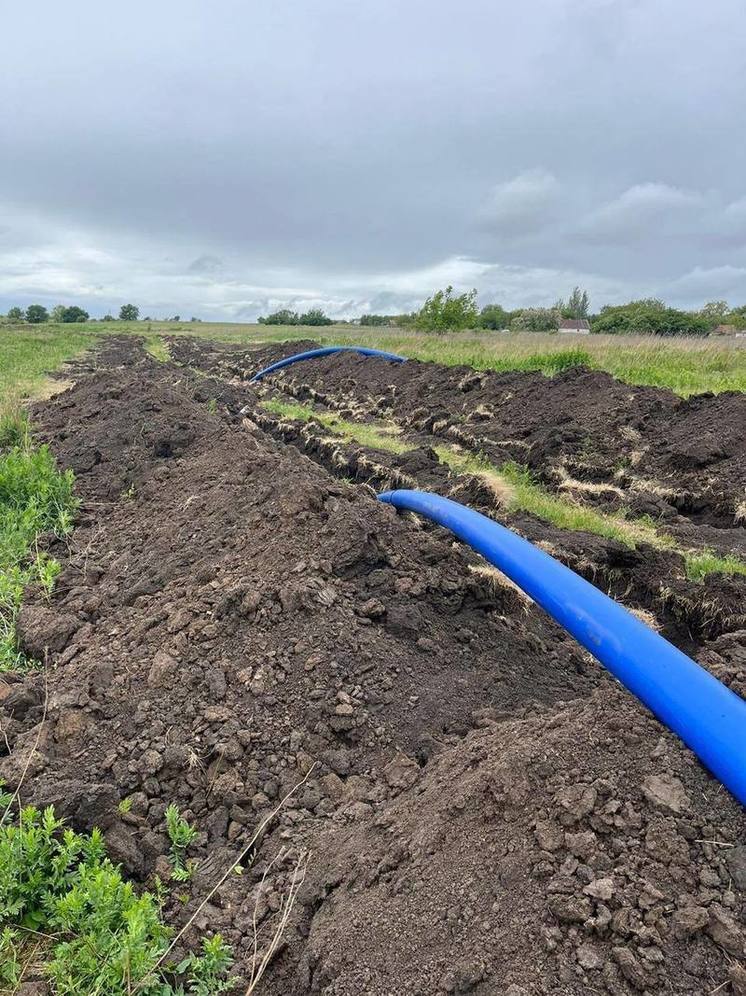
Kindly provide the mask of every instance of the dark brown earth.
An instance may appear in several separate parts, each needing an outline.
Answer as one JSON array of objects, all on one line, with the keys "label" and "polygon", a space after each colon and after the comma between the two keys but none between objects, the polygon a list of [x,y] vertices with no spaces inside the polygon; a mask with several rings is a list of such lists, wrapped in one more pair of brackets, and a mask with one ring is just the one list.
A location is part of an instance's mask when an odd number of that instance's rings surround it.
[{"label": "dark brown earth", "polygon": [[[679,553],[641,544],[635,549],[589,533],[563,531],[527,513],[511,513],[501,507],[500,496],[474,476],[452,474],[431,447],[441,442],[456,443],[467,452],[486,454],[497,466],[509,459],[529,464],[548,487],[610,512],[622,507],[651,517],[684,548],[712,549],[724,554],[746,555],[746,530],[736,511],[746,476],[746,445],[741,437],[733,445],[738,454],[727,472],[741,477],[726,499],[732,511],[729,528],[700,523],[674,509],[661,495],[675,490],[676,477],[647,481],[643,490],[639,477],[623,486],[617,469],[604,485],[601,471],[592,482],[572,475],[581,473],[577,466],[569,469],[565,457],[554,463],[533,451],[538,444],[497,439],[505,428],[485,413],[500,410],[474,401],[472,380],[489,379],[491,394],[513,405],[525,425],[532,420],[537,441],[554,434],[559,426],[570,425],[563,437],[577,437],[584,426],[583,458],[607,447],[610,435],[620,439],[637,434],[638,409],[621,402],[636,390],[603,374],[575,370],[555,378],[519,373],[495,375],[456,372],[452,412],[460,406],[471,414],[450,415],[437,400],[454,369],[412,362],[400,366],[351,354],[341,354],[288,367],[255,388],[261,396],[293,398],[363,421],[382,416],[394,418],[421,447],[400,456],[335,440],[323,425],[294,422],[257,408],[251,416],[265,431],[294,444],[335,474],[366,482],[379,490],[389,487],[420,487],[448,495],[500,519],[631,608],[645,612],[666,636],[693,652],[703,639],[746,628],[746,578],[715,573],[696,583],[687,578],[685,560]],[[221,374],[236,385],[244,385],[256,370],[282,356],[317,345],[308,341],[248,350],[182,338],[170,340],[173,355],[190,367]],[[669,391],[641,390],[643,412],[679,402]],[[746,422],[746,402],[742,395],[729,395],[732,420]],[[604,424],[603,391],[609,390],[608,406],[619,425]],[[412,371],[417,388],[409,389],[401,371]],[[320,391],[313,385],[327,376],[331,386]],[[420,398],[413,414],[406,405],[408,397]],[[547,424],[532,414],[534,406],[547,414]],[[376,398],[370,391],[369,379],[381,393]]]},{"label": "dark brown earth", "polygon": [[[51,602],[29,598],[18,625],[25,650],[48,663],[45,673],[0,681],[0,774],[14,790],[26,769],[22,800],[54,804],[78,828],[102,825],[112,854],[140,882],[168,873],[164,810],[173,801],[200,827],[194,878],[175,887],[167,913],[175,924],[186,922],[282,798],[305,780],[280,809],[240,876],[231,874],[200,912],[183,941],[192,946],[205,931],[220,930],[237,952],[237,970],[246,984],[252,968],[255,918],[262,952],[274,929],[299,859],[308,869],[277,952],[258,991],[270,994],[510,994],[745,993],[746,823],[743,810],[672,736],[536,608],[443,532],[377,503],[371,489],[341,479],[285,441],[276,425],[262,427],[254,390],[150,359],[132,339],[112,341],[79,383],[34,412],[40,435],[75,473],[82,506],[70,547],[54,546],[64,568]],[[698,642],[698,659],[741,694],[746,694],[746,633],[729,631]]]}]

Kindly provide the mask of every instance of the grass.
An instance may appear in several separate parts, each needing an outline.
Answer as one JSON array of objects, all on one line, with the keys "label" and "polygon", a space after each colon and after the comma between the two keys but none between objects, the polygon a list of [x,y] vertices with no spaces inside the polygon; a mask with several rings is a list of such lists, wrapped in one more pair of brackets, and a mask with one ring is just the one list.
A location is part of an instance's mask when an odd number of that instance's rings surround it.
[{"label": "grass", "polygon": [[159,360],[168,360],[168,349],[161,336],[179,334],[242,345],[309,339],[325,344],[361,344],[390,350],[415,359],[453,365],[468,365],[482,371],[536,370],[551,375],[579,363],[604,371],[631,385],[665,387],[684,397],[701,392],[746,391],[746,339],[716,337],[667,339],[653,336],[592,335],[581,337],[541,333],[468,332],[444,334],[423,333],[405,329],[367,329],[349,326],[311,327],[273,327],[254,324],[169,322],[99,322],[80,325],[8,326],[0,327],[0,397],[7,396],[12,388],[24,396],[38,394],[47,374],[107,334],[136,334],[145,338],[147,350]]},{"label": "grass", "polygon": [[0,985],[14,993],[21,983],[26,966],[41,962],[57,996],[81,996],[100,993],[109,996],[184,996],[185,989],[176,979],[180,976],[193,996],[209,996],[230,990],[237,983],[225,976],[232,963],[232,952],[219,935],[203,940],[201,954],[191,954],[179,965],[168,966],[164,960],[171,947],[172,932],[161,919],[162,891],[138,893],[108,858],[100,831],[82,835],[64,826],[50,807],[41,812],[30,805],[9,820],[13,798],[0,790]]},{"label": "grass", "polygon": [[[560,529],[585,532],[619,542],[631,549],[643,544],[679,553],[683,557],[687,578],[698,582],[711,573],[746,575],[746,563],[734,555],[720,556],[709,550],[695,550],[679,547],[673,537],[658,528],[648,517],[630,518],[623,513],[605,513],[550,492],[535,480],[528,469],[512,461],[496,467],[484,456],[446,445],[439,445],[434,447],[439,459],[456,474],[470,474],[481,478],[491,490],[500,506],[509,512],[525,512]],[[393,435],[399,427],[391,427],[384,431],[373,426],[345,421],[332,413],[318,412],[306,405],[273,400],[261,402],[264,408],[282,417],[306,421],[314,419],[344,438],[368,446],[400,453],[413,449],[415,445]]]},{"label": "grass", "polygon": [[313,419],[331,431],[348,441],[354,441],[364,446],[400,454],[412,449],[412,445],[402,441],[398,437],[399,427],[388,425],[377,426],[366,423],[353,423],[329,412],[319,412],[305,405],[274,400],[266,400],[261,403],[266,410],[281,417],[306,422]]},{"label": "grass", "polygon": [[23,326],[14,328],[0,327],[0,398],[6,402],[31,397],[42,397],[51,393],[56,385],[49,381],[48,372],[59,369],[65,362],[79,355],[97,342],[97,334],[87,325],[68,325]]},{"label": "grass", "polygon": [[15,624],[25,589],[32,584],[39,585],[45,593],[50,594],[60,569],[59,563],[37,547],[41,535],[48,532],[64,537],[71,529],[77,503],[73,495],[73,476],[71,471],[59,472],[53,457],[46,446],[36,448],[32,445],[25,422],[18,421],[13,431],[8,424],[5,429],[5,439],[13,441],[9,449],[0,453],[0,670],[18,669],[30,664],[16,648]]},{"label": "grass", "polygon": [[241,345],[309,339],[325,344],[360,344],[391,350],[416,359],[452,365],[468,365],[481,370],[538,370],[550,375],[582,361],[592,369],[605,370],[622,381],[634,385],[668,388],[682,396],[703,392],[746,391],[746,340],[718,337],[669,339],[652,336],[591,335],[582,337],[540,333],[491,333],[478,331],[446,334],[432,334],[403,329],[368,329],[347,326],[315,327],[277,327],[232,323],[96,323],[96,333],[181,334]]}]

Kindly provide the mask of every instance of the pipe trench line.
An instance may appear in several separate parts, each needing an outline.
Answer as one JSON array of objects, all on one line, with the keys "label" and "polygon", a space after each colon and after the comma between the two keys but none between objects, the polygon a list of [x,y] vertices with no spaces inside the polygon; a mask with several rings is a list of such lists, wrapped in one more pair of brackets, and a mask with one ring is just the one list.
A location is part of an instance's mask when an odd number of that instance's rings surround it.
[{"label": "pipe trench line", "polygon": [[411,510],[446,528],[510,578],[591,653],[666,726],[677,735],[742,804],[746,806],[746,701],[608,596],[549,555],[515,533],[483,515],[450,499],[426,492],[402,489],[381,493],[378,499],[401,510]]},{"label": "pipe trench line", "polygon": [[297,362],[333,354],[339,352],[356,352],[362,355],[376,357],[397,363],[406,362],[407,358],[393,353],[368,347],[358,346],[346,346],[336,345],[316,349],[299,353],[276,362],[261,370],[252,377],[249,383],[255,383],[268,374]]}]

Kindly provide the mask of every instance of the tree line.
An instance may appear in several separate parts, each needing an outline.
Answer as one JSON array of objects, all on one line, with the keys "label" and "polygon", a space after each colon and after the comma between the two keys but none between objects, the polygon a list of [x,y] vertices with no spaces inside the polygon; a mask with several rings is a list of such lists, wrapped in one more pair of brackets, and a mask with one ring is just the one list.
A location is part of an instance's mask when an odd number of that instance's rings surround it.
[{"label": "tree line", "polygon": [[[369,327],[407,327],[434,332],[466,330],[500,330],[546,332],[556,332],[563,319],[586,320],[591,332],[610,334],[635,333],[640,334],[706,336],[719,326],[729,326],[736,330],[746,329],[746,305],[732,307],[725,301],[711,301],[695,312],[672,308],[657,298],[645,298],[618,305],[605,305],[596,313],[591,313],[589,293],[576,286],[566,299],[560,299],[550,307],[533,307],[509,310],[497,303],[491,303],[479,308],[476,289],[456,295],[451,285],[432,294],[418,311],[394,315],[363,314],[357,323]],[[88,312],[78,306],[57,305],[50,311],[41,304],[31,304],[24,310],[18,307],[10,308],[5,319],[10,322],[25,322],[36,325],[46,323],[81,323],[91,320]],[[258,318],[260,324],[282,326],[326,326],[351,322],[331,319],[318,307],[301,313],[286,308]],[[123,304],[119,311],[118,320],[130,322],[140,320],[140,309],[135,304]],[[108,313],[101,321],[116,321],[115,317]],[[165,321],[181,321],[181,316],[176,315]],[[190,322],[199,322],[199,318],[191,317]]]}]

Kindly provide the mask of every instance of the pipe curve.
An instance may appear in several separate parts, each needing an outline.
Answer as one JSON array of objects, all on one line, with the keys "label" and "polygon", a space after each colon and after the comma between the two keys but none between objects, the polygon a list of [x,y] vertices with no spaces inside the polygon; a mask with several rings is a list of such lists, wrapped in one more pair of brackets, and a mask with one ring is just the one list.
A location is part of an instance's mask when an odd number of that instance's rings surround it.
[{"label": "pipe curve", "polygon": [[746,701],[608,596],[561,563],[515,533],[474,510],[446,498],[426,492],[400,489],[379,494],[379,499],[399,509],[414,511],[450,530],[511,579],[589,651],[695,753],[704,765],[725,785],[742,804],[746,805]]},{"label": "pipe curve", "polygon": [[347,346],[335,345],[302,352],[278,361],[261,370],[252,377],[249,383],[255,383],[266,375],[289,365],[302,361],[332,354],[338,352],[356,352],[365,356],[373,356],[399,363],[406,362],[406,357],[385,351],[363,346]]}]

